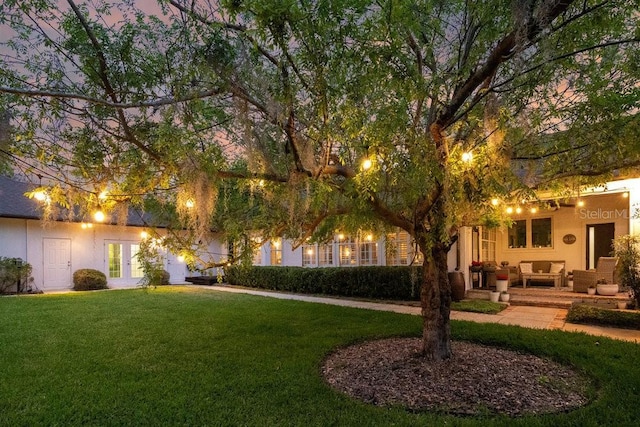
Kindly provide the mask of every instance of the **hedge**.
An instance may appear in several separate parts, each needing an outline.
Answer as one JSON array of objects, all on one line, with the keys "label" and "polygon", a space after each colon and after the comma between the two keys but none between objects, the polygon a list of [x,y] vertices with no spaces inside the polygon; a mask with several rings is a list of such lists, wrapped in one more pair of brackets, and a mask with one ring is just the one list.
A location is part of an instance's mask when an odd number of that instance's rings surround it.
[{"label": "hedge", "polygon": [[225,278],[227,283],[235,285],[289,292],[309,294],[319,294],[352,297],[393,300],[419,300],[419,291],[422,280],[419,267],[387,266],[358,267],[348,268],[312,268],[271,266],[267,267],[259,266],[233,266],[225,268]]},{"label": "hedge", "polygon": [[620,328],[640,330],[640,312],[634,311],[622,311],[598,308],[584,304],[575,304],[570,308],[565,321],[572,323],[600,325]]}]

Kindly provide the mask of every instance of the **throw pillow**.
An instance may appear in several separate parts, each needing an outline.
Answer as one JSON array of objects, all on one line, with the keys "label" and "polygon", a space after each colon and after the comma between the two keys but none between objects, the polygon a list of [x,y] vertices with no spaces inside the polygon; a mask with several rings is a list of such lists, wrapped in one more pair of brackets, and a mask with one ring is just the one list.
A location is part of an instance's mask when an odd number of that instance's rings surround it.
[{"label": "throw pillow", "polygon": [[549,272],[553,274],[561,273],[561,272],[564,268],[564,263],[551,263]]},{"label": "throw pillow", "polygon": [[532,273],[532,263],[521,263],[519,264],[521,273]]}]

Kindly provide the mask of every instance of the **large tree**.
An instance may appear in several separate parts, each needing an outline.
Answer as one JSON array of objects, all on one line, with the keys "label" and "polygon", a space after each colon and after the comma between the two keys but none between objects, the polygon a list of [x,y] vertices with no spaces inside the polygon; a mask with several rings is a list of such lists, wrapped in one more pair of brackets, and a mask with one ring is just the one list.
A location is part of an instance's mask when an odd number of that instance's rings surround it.
[{"label": "large tree", "polygon": [[[59,183],[58,200],[96,207],[149,203],[164,207],[189,225],[190,234],[173,243],[184,248],[204,238],[213,218],[232,240],[249,229],[267,237],[281,235],[301,242],[308,238],[321,240],[338,228],[355,231],[400,227],[413,237],[423,255],[422,313],[424,320],[424,356],[439,360],[450,356],[450,288],[447,278],[447,253],[461,225],[483,222],[496,224],[502,213],[490,200],[530,197],[523,174],[513,174],[512,159],[521,159],[535,175],[534,185],[553,185],[557,177],[599,176],[614,169],[634,167],[640,164],[636,113],[640,103],[638,0],[615,1],[527,0],[520,1],[410,0],[382,1],[350,0],[324,1],[160,1],[155,9],[140,10],[131,2],[107,4],[97,0],[80,6],[73,1],[5,0],[0,7],[0,23],[11,38],[3,43],[0,64],[0,107],[10,114],[14,135],[0,149],[32,173],[54,176]],[[562,138],[536,137],[564,130]],[[583,129],[597,129],[597,139]],[[108,186],[109,196],[99,196]]]}]

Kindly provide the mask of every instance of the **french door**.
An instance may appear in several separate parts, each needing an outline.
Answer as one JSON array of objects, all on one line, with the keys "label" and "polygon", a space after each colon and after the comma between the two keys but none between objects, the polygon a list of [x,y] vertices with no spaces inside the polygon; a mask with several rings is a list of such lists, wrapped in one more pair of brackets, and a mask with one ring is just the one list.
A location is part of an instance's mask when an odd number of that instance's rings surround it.
[{"label": "french door", "polygon": [[134,284],[140,281],[144,277],[144,272],[140,263],[137,257],[140,247],[139,242],[119,241],[106,241],[105,244],[105,272],[108,282],[118,284]]}]

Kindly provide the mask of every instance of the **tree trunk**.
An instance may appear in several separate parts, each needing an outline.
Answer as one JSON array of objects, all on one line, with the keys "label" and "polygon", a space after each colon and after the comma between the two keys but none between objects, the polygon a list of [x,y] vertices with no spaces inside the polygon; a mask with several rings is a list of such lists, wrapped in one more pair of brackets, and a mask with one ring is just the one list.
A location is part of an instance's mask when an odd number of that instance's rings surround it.
[{"label": "tree trunk", "polygon": [[423,331],[422,354],[430,360],[441,360],[448,359],[451,355],[450,307],[451,299],[451,290],[448,277],[447,255],[448,251],[445,245],[436,243],[430,251],[423,251],[425,258],[423,265],[423,282],[421,288],[421,303],[423,322]]}]

